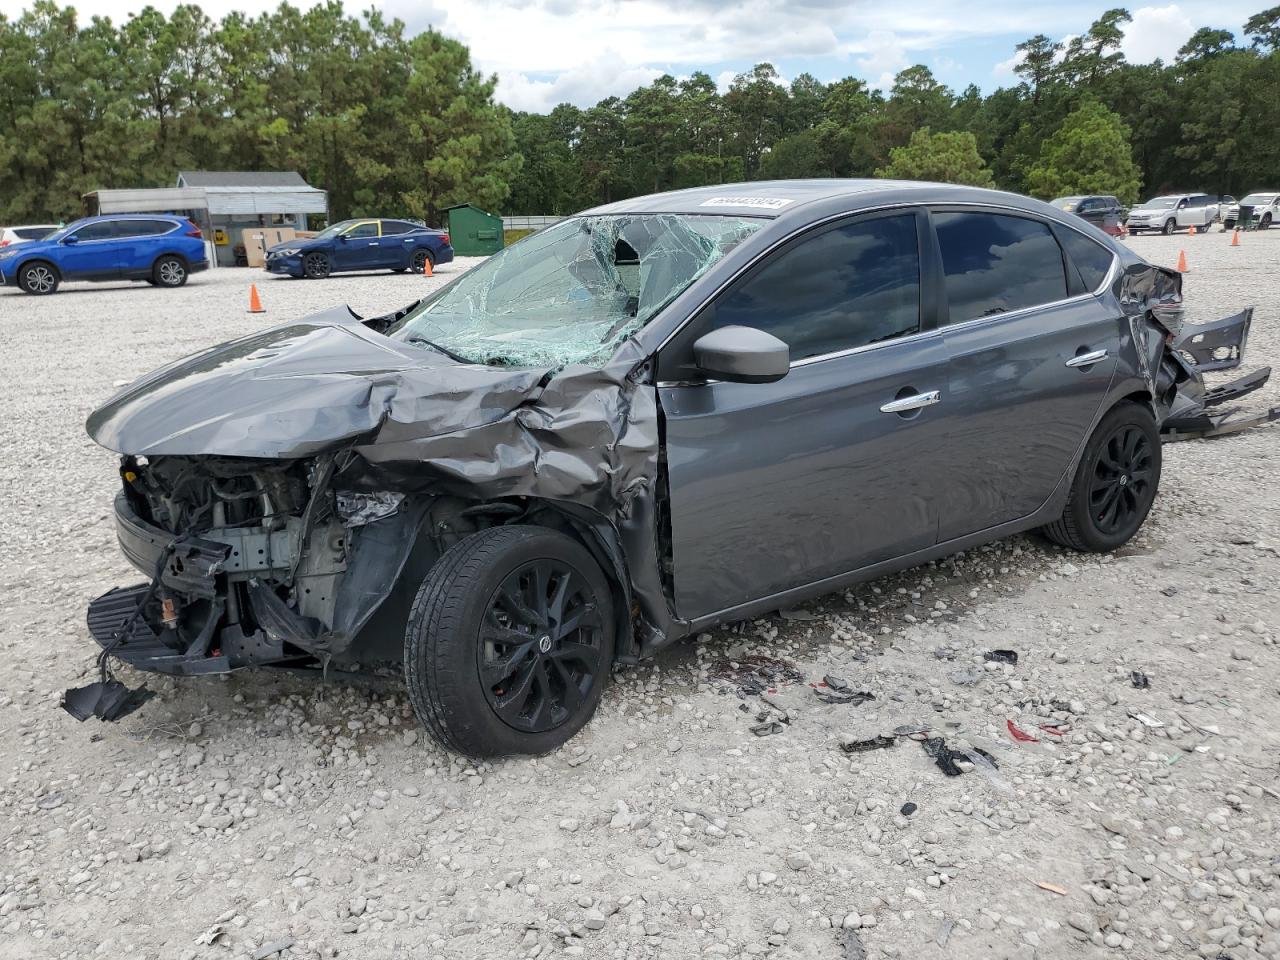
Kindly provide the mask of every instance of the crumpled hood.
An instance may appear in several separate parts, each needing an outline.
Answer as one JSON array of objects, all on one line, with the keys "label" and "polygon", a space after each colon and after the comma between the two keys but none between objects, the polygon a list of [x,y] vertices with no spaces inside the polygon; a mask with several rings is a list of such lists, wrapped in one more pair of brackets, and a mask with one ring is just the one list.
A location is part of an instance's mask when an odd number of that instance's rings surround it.
[{"label": "crumpled hood", "polygon": [[401,343],[371,331],[344,307],[225,343],[163,367],[125,388],[92,413],[85,427],[94,441],[118,453],[137,455],[200,455],[278,458],[305,457],[351,442],[403,443],[495,422],[540,394],[549,368],[498,368],[457,363],[426,347]]}]

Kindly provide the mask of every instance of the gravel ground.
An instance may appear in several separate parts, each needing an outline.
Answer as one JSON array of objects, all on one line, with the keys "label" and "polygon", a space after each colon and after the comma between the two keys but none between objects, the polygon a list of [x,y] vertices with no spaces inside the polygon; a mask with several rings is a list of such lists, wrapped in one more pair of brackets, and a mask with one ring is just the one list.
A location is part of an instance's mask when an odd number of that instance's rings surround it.
[{"label": "gravel ground", "polygon": [[[241,957],[459,958],[540,956],[857,958],[1280,957],[1280,769],[1278,428],[1167,446],[1162,494],[1143,533],[1116,556],[1069,555],[1033,537],[1018,537],[706,636],[618,674],[592,724],[556,755],[473,766],[440,751],[419,732],[399,684],[331,683],[267,672],[179,683],[152,677],[158,697],[118,725],[77,724],[56,707],[62,690],[88,674],[95,650],[83,623],[86,601],[112,586],[139,580],[118,554],[109,515],[115,461],[84,436],[84,416],[118,384],[192,350],[347,299],[358,313],[386,312],[416,297],[434,281],[382,274],[303,283],[227,269],[199,276],[176,293],[134,285],[72,285],[50,299],[0,289],[1,489],[11,494],[0,566],[0,956],[145,960]],[[1246,367],[1280,360],[1280,231],[1247,235],[1236,250],[1225,235],[1134,238],[1133,247],[1166,264],[1186,249],[1188,314],[1206,319],[1258,304]],[[986,750],[948,778],[907,731],[927,727],[956,748]],[[813,686],[828,674],[875,696],[869,702],[823,703]],[[882,734],[895,746],[851,755],[840,744]],[[258,279],[267,314],[246,314],[249,280]],[[1280,402],[1280,384],[1248,399],[1250,409]],[[983,659],[993,648],[1017,651],[1017,666]],[[1038,742],[1015,741],[1009,721]],[[768,691],[749,693],[761,672]]]}]

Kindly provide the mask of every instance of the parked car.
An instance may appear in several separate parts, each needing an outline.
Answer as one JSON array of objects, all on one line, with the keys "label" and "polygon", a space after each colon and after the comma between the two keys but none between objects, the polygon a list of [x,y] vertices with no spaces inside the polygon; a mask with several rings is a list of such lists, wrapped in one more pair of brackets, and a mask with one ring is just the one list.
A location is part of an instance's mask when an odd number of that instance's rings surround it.
[{"label": "parked car", "polygon": [[448,233],[408,221],[381,219],[354,219],[333,224],[312,238],[295,240],[275,245],[268,250],[264,266],[267,271],[301,278],[320,279],[340,271],[389,269],[399,273],[409,269],[422,274],[429,262],[432,268],[452,261],[454,256]]},{"label": "parked car", "polygon": [[21,225],[9,227],[0,227],[0,248],[20,243],[42,239],[49,234],[59,229],[58,225]]},{"label": "parked car", "polygon": [[[403,310],[362,321],[344,306],[200,352],[129,385],[88,417],[89,436],[122,456],[114,519],[122,550],[148,581],[109,592],[89,604],[89,632],[106,651],[142,670],[201,676],[259,664],[401,666],[417,716],[442,743],[471,756],[545,752],[564,742],[592,716],[614,661],[632,663],[682,638],[1032,528],[1077,551],[1113,551],[1140,529],[1161,482],[1161,434],[1265,383],[1269,370],[1205,392],[1197,361],[1208,350],[1223,368],[1240,362],[1250,311],[1209,326],[1176,322],[1182,279],[1046,203],[969,187],[874,180],[812,180],[705,187],[620,201],[564,220],[509,247]],[[73,715],[117,718],[141,700],[103,671],[102,679],[65,696]]]},{"label": "parked car", "polygon": [[1213,195],[1199,193],[1192,194],[1157,196],[1130,210],[1127,219],[1127,227],[1130,233],[1138,233],[1148,230],[1169,234],[1180,228],[1196,227],[1202,231],[1221,217],[1221,207],[1219,198]]},{"label": "parked car", "polygon": [[1241,208],[1247,209],[1247,219],[1261,229],[1268,229],[1273,223],[1280,222],[1280,191],[1263,191],[1251,193],[1238,202],[1233,204],[1223,215],[1224,229],[1233,229],[1241,220]]},{"label": "parked car", "polygon": [[1065,212],[1072,213],[1093,224],[1111,236],[1122,236],[1127,212],[1115,196],[1095,196],[1075,196],[1061,197],[1050,201],[1052,205]]},{"label": "parked car", "polygon": [[0,284],[16,285],[27,293],[42,295],[54,293],[64,280],[144,280],[153,285],[172,288],[184,285],[189,275],[208,268],[207,252],[200,229],[184,217],[150,214],[146,215],[109,215],[84,218],[60,229],[44,238],[0,249]]}]

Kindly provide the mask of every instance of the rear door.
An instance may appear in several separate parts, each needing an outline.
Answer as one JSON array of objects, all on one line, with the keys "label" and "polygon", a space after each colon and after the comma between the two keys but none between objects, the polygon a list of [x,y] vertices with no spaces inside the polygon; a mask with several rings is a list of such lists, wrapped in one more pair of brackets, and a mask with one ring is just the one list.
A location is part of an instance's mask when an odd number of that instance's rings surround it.
[{"label": "rear door", "polygon": [[346,270],[373,269],[381,265],[382,252],[379,220],[368,220],[356,223],[335,241],[333,259],[335,269]]},{"label": "rear door", "polygon": [[160,255],[165,244],[165,235],[177,229],[174,222],[157,218],[121,220],[117,223],[116,242],[123,277],[135,279],[150,277],[155,261]]},{"label": "rear door", "polygon": [[[936,492],[930,462],[945,437],[936,402],[946,390],[946,357],[940,334],[927,328],[935,285],[923,280],[918,249],[928,224],[923,214],[899,211],[818,228],[787,243],[726,289],[659,352],[659,399],[663,410],[676,607],[680,617],[700,617],[933,545],[937,527]],[[791,370],[782,380],[768,384],[714,382],[700,378],[692,362],[692,342],[710,330],[729,325],[756,326],[786,341],[791,349]]]},{"label": "rear door", "polygon": [[416,225],[402,221],[382,220],[381,225],[381,234],[382,266],[394,269],[408,268],[411,264],[412,251],[422,238]]},{"label": "rear door", "polygon": [[[109,280],[121,277],[120,252],[116,241],[120,221],[100,220],[85,225],[63,240],[60,246],[57,264],[63,279]],[[74,242],[68,242],[73,236]]]},{"label": "rear door", "polygon": [[[1104,288],[1114,257],[1109,249],[1078,232],[1024,214],[1005,211],[939,208],[932,212],[946,295],[942,332],[950,364],[946,403],[942,405],[948,442],[937,449],[932,465],[942,487],[939,492],[940,542],[1029,516],[1044,504],[1067,472],[1107,391],[1117,365],[1122,315],[1111,297],[1090,292]],[[1093,258],[1088,273],[1092,286],[1062,251],[1055,230]]]}]

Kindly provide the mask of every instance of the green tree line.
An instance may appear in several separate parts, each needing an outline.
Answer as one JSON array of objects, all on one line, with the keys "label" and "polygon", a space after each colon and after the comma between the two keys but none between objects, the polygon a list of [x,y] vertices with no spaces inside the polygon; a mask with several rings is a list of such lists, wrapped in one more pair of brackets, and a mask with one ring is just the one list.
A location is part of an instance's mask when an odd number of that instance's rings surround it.
[{"label": "green tree line", "polygon": [[785,84],[770,63],[742,73],[722,94],[707,73],[660,77],[624,97],[610,97],[586,109],[563,103],[547,114],[512,112],[494,100],[496,79],[474,69],[466,46],[433,30],[406,37],[404,25],[372,10],[354,18],[335,0],[304,10],[286,4],[253,18],[234,12],[215,23],[195,5],[180,6],[168,17],[150,7],[118,24],[97,16],[82,24],[73,8],[40,0],[14,20],[0,16],[0,223],[68,219],[82,212],[81,194],[98,188],[172,185],[178,169],[294,169],[330,194],[331,216],[417,216],[436,223],[444,206],[461,201],[509,213],[558,214],[658,190],[762,178],[880,176],[984,184],[1045,197],[1076,192],[1114,193],[1127,202],[1158,191],[1192,189],[1239,195],[1280,179],[1280,5],[1249,18],[1239,33],[1202,27],[1169,63],[1130,64],[1120,51],[1129,12],[1113,8],[1065,45],[1040,34],[1017,45],[1016,82],[984,95],[974,84],[956,93],[920,64],[903,70],[885,93],[852,76],[825,83],[805,73]]}]

